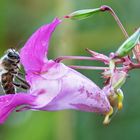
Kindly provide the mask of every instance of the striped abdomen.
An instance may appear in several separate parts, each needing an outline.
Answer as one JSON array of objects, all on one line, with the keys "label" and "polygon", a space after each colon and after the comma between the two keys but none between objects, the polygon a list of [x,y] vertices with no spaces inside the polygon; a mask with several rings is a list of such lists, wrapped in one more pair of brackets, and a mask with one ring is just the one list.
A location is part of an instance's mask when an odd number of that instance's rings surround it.
[{"label": "striped abdomen", "polygon": [[15,87],[13,83],[14,78],[14,74],[13,76],[10,72],[8,72],[1,75],[1,82],[3,89],[6,94],[14,94],[16,92]]},{"label": "striped abdomen", "polygon": [[14,83],[14,80],[17,74],[18,74],[19,68],[20,58],[18,52],[17,52],[13,49],[9,49],[8,51],[7,49],[7,53],[1,58],[1,67],[3,68],[1,72],[1,82],[3,89],[6,94],[14,94],[16,91]]}]

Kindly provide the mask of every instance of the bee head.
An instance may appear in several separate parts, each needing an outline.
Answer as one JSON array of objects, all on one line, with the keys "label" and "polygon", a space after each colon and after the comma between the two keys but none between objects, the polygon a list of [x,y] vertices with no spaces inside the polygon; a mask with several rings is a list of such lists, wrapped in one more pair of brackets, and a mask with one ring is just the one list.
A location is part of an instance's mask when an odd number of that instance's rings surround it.
[{"label": "bee head", "polygon": [[20,59],[19,54],[18,52],[13,49],[9,49],[8,48],[7,53],[8,58],[13,59],[19,60]]}]

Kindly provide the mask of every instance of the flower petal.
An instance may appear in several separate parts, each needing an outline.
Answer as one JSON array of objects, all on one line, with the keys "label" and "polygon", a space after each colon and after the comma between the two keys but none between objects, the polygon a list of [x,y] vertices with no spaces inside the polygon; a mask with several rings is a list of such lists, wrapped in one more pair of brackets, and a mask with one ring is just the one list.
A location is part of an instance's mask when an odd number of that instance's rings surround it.
[{"label": "flower petal", "polygon": [[47,61],[46,55],[47,55],[49,43],[50,38],[52,33],[56,27],[61,21],[57,18],[55,18],[52,23],[48,24],[45,25],[39,28],[29,39],[21,50],[20,52],[21,62],[23,64],[26,71],[33,71],[35,72],[40,71],[41,68],[45,61]]},{"label": "flower petal", "polygon": [[[40,75],[35,75],[30,78],[31,88],[31,93],[35,93],[34,96],[38,96],[36,100],[36,105],[38,106],[34,106],[32,109],[53,111],[57,110],[70,109],[80,110],[90,112],[96,112],[104,114],[104,113],[108,112],[110,108],[110,104],[105,94],[99,87],[86,77],[78,72],[66,66],[62,63],[55,63],[50,69],[45,72],[47,73],[40,73]],[[43,92],[36,92],[40,90],[45,91]]]},{"label": "flower petal", "polygon": [[88,112],[95,112],[103,114],[109,111],[110,107],[110,104],[105,94],[100,89],[100,88],[87,78],[79,73],[71,69],[69,69],[69,72],[61,79],[61,83],[62,87],[61,90],[57,96],[44,108],[42,109],[49,110],[54,110],[71,109],[80,110]]},{"label": "flower petal", "polygon": [[22,93],[18,93],[20,94],[12,94],[0,96],[0,124],[4,123],[7,118],[10,114],[11,112],[15,110],[15,108],[21,105],[33,105],[31,106],[35,105],[33,103],[35,99],[35,97],[31,95]]}]

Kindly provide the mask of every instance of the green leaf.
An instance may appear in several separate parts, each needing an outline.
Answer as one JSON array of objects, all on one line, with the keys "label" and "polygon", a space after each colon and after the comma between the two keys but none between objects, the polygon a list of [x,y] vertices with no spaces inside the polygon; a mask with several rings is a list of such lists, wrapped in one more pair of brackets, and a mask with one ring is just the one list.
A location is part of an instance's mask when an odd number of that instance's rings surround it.
[{"label": "green leaf", "polygon": [[127,55],[128,55],[138,42],[140,37],[140,27],[136,32],[129,37],[118,49],[116,52],[117,57],[123,57]]},{"label": "green leaf", "polygon": [[98,12],[100,12],[100,8],[95,8],[97,9],[89,9],[79,10],[72,13],[65,17],[71,18],[69,19],[79,20],[87,18]]}]

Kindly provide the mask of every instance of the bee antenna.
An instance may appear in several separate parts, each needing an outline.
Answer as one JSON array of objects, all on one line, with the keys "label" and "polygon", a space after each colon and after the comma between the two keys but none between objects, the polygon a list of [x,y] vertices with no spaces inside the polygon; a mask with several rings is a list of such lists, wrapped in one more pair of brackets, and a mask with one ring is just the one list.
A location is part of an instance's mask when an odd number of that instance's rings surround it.
[{"label": "bee antenna", "polygon": [[15,52],[15,49],[13,48],[10,49],[14,52]]},{"label": "bee antenna", "polygon": [[19,46],[23,44],[24,43],[23,39],[22,41],[18,42],[16,46],[15,45],[15,50],[19,50]]}]

